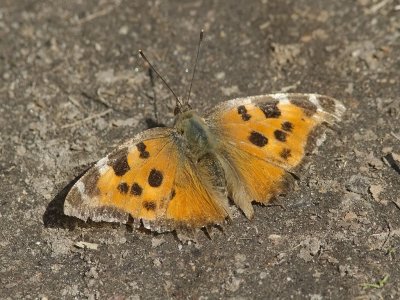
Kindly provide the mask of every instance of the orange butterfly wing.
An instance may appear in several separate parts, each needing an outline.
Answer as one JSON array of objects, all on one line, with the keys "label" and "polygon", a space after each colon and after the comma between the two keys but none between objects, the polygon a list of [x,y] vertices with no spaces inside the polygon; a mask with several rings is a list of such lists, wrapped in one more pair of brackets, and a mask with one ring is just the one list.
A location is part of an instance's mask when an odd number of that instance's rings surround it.
[{"label": "orange butterfly wing", "polygon": [[130,215],[136,220],[141,220],[146,227],[160,231],[174,229],[181,226],[188,227],[199,227],[222,222],[228,215],[228,204],[225,196],[214,187],[213,169],[202,165],[196,165],[196,172],[191,161],[178,148],[177,136],[173,129],[155,128],[141,133],[101,160],[82,177],[73,187],[65,200],[64,211],[67,215],[74,216],[84,220],[105,221],[127,223]]},{"label": "orange butterfly wing", "polygon": [[[274,94],[233,100],[225,102],[215,108],[202,126],[201,118],[192,116],[188,124],[197,124],[189,129],[189,137],[207,136],[206,144],[193,142],[197,139],[189,139],[176,129],[157,128],[143,132],[101,160],[76,183],[67,196],[64,207],[64,213],[86,220],[122,222],[127,223],[130,216],[137,220],[141,220],[145,227],[159,231],[169,230],[184,227],[199,227],[220,223],[229,216],[227,192],[250,219],[253,214],[252,201],[267,203],[273,196],[282,191],[288,173],[294,170],[301,162],[309,145],[315,142],[316,130],[322,122],[332,123],[340,118],[345,109],[342,104],[331,98],[313,94]],[[190,153],[193,149],[197,154]]]},{"label": "orange butterfly wing", "polygon": [[315,129],[323,122],[333,123],[335,120],[339,120],[345,109],[341,103],[329,97],[313,94],[272,94],[231,100],[223,103],[215,108],[208,120],[213,132],[221,142],[219,158],[223,165],[227,180],[229,193],[239,207],[243,210],[247,217],[251,218],[253,214],[252,201],[267,203],[271,198],[282,190],[287,177],[287,173],[294,170],[302,160],[305,154],[307,146],[315,142]]}]

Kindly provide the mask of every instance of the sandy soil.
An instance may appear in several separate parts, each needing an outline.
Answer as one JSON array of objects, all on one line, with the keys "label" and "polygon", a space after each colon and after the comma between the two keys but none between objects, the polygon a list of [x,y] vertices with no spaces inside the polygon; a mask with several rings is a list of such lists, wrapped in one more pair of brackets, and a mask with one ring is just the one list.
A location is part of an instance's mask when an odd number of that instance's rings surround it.
[{"label": "sandy soil", "polygon": [[[2,0],[0,7],[0,299],[7,299],[155,299],[387,299],[400,299],[400,83],[400,3],[394,0],[319,1],[315,0],[253,1],[103,1],[20,1]],[[348,108],[341,126],[328,129],[327,140],[303,167],[294,189],[269,207],[255,206],[255,219],[249,222],[239,211],[225,230],[213,232],[211,239],[204,234],[198,235],[198,242],[181,243],[173,233],[155,234],[115,224],[87,224],[63,215],[62,206],[66,192],[75,178],[119,143],[146,128],[154,110],[149,97],[152,91],[145,67],[136,52],[143,48],[178,94],[183,95],[187,87],[196,47],[199,31],[202,27],[207,31],[192,95],[193,105],[201,111],[206,111],[220,101],[241,96],[279,92],[315,92],[339,98]],[[159,96],[161,121],[167,125],[172,123],[174,99],[158,80],[155,88]]]}]

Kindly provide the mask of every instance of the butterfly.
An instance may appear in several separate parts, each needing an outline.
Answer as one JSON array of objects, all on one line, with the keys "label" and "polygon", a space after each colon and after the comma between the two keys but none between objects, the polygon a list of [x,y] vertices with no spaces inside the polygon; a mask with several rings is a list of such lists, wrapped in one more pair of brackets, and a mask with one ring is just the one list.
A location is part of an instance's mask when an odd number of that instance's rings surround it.
[{"label": "butterfly", "polygon": [[250,219],[254,216],[253,202],[264,204],[283,192],[291,175],[298,167],[309,150],[315,145],[322,123],[332,124],[340,120],[346,108],[339,101],[326,96],[315,94],[278,93],[234,99],[220,103],[204,116],[200,114],[189,105],[188,101],[182,102],[177,98],[174,126],[152,128],[139,133],[100,160],[75,183],[66,197],[64,205],[64,214],[86,220],[126,223],[134,221],[141,224],[148,229],[159,232],[177,230],[184,228],[192,229],[222,224],[233,216],[230,200]]}]

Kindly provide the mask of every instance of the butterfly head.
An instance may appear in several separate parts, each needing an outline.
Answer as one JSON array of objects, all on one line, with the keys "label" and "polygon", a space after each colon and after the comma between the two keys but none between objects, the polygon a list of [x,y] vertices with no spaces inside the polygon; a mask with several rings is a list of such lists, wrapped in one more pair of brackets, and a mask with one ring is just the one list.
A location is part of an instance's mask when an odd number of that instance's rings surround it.
[{"label": "butterfly head", "polygon": [[190,104],[186,102],[181,103],[180,101],[176,101],[176,105],[174,111],[174,115],[177,116],[181,114],[192,110],[192,108]]}]

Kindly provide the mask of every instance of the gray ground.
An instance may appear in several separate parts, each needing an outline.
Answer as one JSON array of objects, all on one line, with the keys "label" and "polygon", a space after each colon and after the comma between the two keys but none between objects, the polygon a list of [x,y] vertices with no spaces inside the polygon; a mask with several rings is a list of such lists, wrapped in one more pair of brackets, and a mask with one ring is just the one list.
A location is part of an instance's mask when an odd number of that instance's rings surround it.
[{"label": "gray ground", "polygon": [[[285,299],[398,299],[400,295],[400,95],[400,3],[394,0],[320,1],[315,0],[205,1],[20,1],[2,0],[0,4],[0,195],[0,299],[36,298],[143,299],[157,298],[246,299],[276,298]],[[62,206],[66,192],[75,178],[119,143],[147,127],[146,119],[152,116],[153,108],[149,100],[152,90],[142,61],[138,59],[137,50],[143,48],[180,96],[185,92],[190,76],[184,69],[191,69],[199,32],[202,27],[207,31],[193,93],[193,105],[203,112],[220,101],[236,97],[281,91],[294,92],[316,92],[340,98],[348,109],[341,126],[328,130],[328,139],[304,166],[294,190],[269,207],[255,206],[255,219],[249,222],[239,211],[223,232],[215,231],[211,239],[201,232],[198,243],[183,244],[171,233],[158,235],[113,224],[85,224],[63,215]],[[171,124],[174,100],[166,89],[157,81],[161,121]],[[91,243],[88,250],[78,242]]]}]

